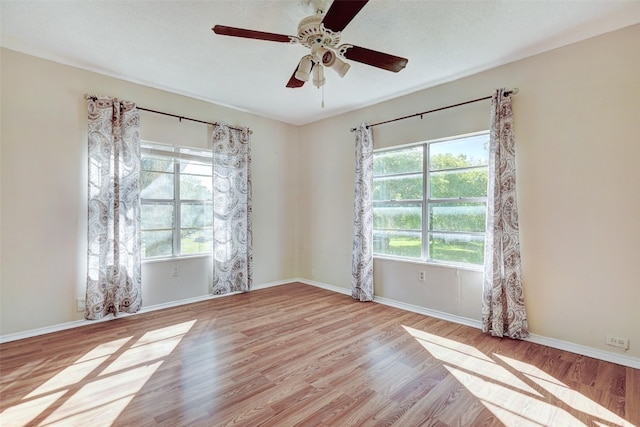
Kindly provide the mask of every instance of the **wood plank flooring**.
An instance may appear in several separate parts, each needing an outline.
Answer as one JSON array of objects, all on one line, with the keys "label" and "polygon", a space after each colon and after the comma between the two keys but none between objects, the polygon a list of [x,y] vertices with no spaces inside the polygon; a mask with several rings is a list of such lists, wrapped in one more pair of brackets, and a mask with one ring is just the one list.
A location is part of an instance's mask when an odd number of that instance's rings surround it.
[{"label": "wood plank flooring", "polygon": [[285,285],[134,316],[0,345],[0,425],[5,426],[100,426],[502,426],[640,426],[640,371],[523,341],[492,338],[475,329],[378,304],[357,302],[346,296],[299,283]]}]

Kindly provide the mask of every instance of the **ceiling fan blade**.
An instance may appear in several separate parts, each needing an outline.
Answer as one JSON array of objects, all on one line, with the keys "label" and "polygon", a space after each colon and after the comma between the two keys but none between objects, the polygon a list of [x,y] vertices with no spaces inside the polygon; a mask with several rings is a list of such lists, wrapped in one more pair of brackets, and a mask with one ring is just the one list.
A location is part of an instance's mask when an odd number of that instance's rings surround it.
[{"label": "ceiling fan blade", "polygon": [[258,31],[238,28],[219,25],[215,25],[212,29],[216,34],[237,37],[255,39],[278,42],[288,43],[295,41],[295,37],[279,34]]},{"label": "ceiling fan blade", "polygon": [[405,68],[406,64],[408,63],[408,59],[376,51],[369,49],[351,45],[341,45],[338,49],[344,58],[394,72],[398,72]]},{"label": "ceiling fan blade", "polygon": [[294,72],[287,84],[286,87],[291,88],[298,88],[303,86],[305,82],[303,81],[301,81],[296,78],[295,77],[295,70]]},{"label": "ceiling fan blade", "polygon": [[[305,81],[300,80],[296,78],[296,74],[298,71],[300,67],[300,63],[299,63],[293,73],[289,81],[286,86],[286,87],[293,88],[297,88],[302,87],[305,83]],[[310,77],[313,70],[316,65],[316,63],[315,62],[311,62],[311,66],[308,73],[309,77]]]},{"label": "ceiling fan blade", "polygon": [[335,32],[342,31],[368,2],[368,0],[334,0],[322,21],[325,27]]},{"label": "ceiling fan blade", "polygon": [[305,82],[297,79],[295,75],[298,70],[299,64],[294,71],[291,77],[286,86],[286,87],[291,88],[298,88],[303,86]]}]

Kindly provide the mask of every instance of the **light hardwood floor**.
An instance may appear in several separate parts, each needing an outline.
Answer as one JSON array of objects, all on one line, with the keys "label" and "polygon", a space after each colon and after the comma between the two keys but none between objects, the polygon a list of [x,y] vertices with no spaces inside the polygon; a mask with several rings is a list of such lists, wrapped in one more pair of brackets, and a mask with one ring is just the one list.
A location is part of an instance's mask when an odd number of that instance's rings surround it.
[{"label": "light hardwood floor", "polygon": [[640,422],[640,371],[527,342],[493,338],[475,329],[378,304],[357,302],[346,296],[299,283],[285,285],[105,322],[0,345],[1,426],[41,425],[196,426],[240,425],[247,426],[391,426],[495,426],[499,425],[568,426],[638,426]]}]

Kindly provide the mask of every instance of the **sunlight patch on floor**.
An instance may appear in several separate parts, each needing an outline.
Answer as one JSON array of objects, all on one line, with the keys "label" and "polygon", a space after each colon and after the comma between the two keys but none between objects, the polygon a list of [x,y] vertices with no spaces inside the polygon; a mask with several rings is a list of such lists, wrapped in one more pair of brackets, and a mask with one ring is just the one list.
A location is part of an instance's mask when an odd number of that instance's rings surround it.
[{"label": "sunlight patch on floor", "polygon": [[64,395],[66,391],[64,390],[26,401],[8,408],[1,413],[0,414],[0,425],[13,426],[24,426],[28,424],[40,414],[53,404],[56,400]]},{"label": "sunlight patch on floor", "polygon": [[173,352],[184,336],[197,321],[193,320],[148,332],[131,344],[132,336],[111,341],[99,345],[43,383],[24,397],[21,402],[6,409],[0,415],[0,425],[24,426],[46,412],[51,411],[39,426],[74,426],[78,425],[109,426],[113,423],[169,355]]},{"label": "sunlight patch on floor", "polygon": [[415,337],[418,342],[435,357],[467,371],[475,373],[518,389],[526,393],[540,397],[543,397],[537,391],[515,376],[505,368],[497,364],[487,356],[478,350],[471,346],[454,341],[408,327],[402,326],[405,330]]},{"label": "sunlight patch on floor", "polygon": [[86,354],[71,365],[67,367],[51,378],[26,396],[25,398],[33,397],[56,390],[68,387],[81,381],[109,358],[114,353],[124,345],[131,337],[121,339],[102,344]]},{"label": "sunlight patch on floor", "polygon": [[135,367],[145,362],[166,357],[174,350],[181,340],[182,336],[178,336],[156,342],[151,342],[144,345],[130,348],[125,351],[114,361],[100,373],[100,376],[109,375],[119,371]]},{"label": "sunlight patch on floor", "polygon": [[633,427],[630,423],[582,394],[574,390],[536,367],[526,363],[500,355],[496,354],[494,355],[524,374],[526,377],[563,402],[581,412],[585,413],[609,423],[613,423],[617,425]]},{"label": "sunlight patch on floor", "polygon": [[[550,425],[567,426],[585,426],[585,424],[564,408],[571,407],[575,412],[599,426],[635,427],[635,426],[537,367],[527,363],[493,353],[493,359],[472,346],[408,327],[402,326],[412,336],[432,355],[443,362],[443,366],[470,392],[503,423],[510,425],[546,426]],[[562,402],[563,408],[556,405],[558,401]]]},{"label": "sunlight patch on floor", "polygon": [[160,341],[175,337],[182,338],[182,336],[188,332],[196,322],[196,320],[191,320],[193,321],[186,322],[150,331],[146,333],[131,346],[133,348],[140,346],[154,343]]},{"label": "sunlight patch on floor", "polygon": [[100,426],[110,426],[144,385],[151,376],[160,366],[163,362],[159,361],[150,365],[128,370],[90,382],[77,391],[48,417],[43,421],[42,426],[72,425],[77,426],[85,425]]},{"label": "sunlight patch on floor", "polygon": [[506,425],[510,425],[571,426],[584,426],[586,425],[563,409],[544,401],[513,389],[508,382],[503,385],[488,381],[477,375],[448,366],[444,366],[448,371],[489,409]]}]

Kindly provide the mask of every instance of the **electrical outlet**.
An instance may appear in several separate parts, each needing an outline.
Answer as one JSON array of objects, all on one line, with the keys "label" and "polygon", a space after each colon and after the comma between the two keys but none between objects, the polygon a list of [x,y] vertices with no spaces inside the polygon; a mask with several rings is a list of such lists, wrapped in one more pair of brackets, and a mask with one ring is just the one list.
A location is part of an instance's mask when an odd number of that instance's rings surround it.
[{"label": "electrical outlet", "polygon": [[179,274],[179,270],[178,266],[173,266],[172,269],[171,275],[174,277],[178,276]]},{"label": "electrical outlet", "polygon": [[606,341],[605,341],[607,345],[618,347],[626,350],[627,349],[629,348],[629,340],[626,338],[619,337],[607,334],[606,337]]},{"label": "electrical outlet", "polygon": [[418,278],[419,281],[425,282],[426,280],[426,272],[424,271],[419,271]]},{"label": "electrical outlet", "polygon": [[85,298],[79,297],[80,298],[76,298],[76,310],[79,312],[84,312],[85,310],[86,305]]}]

